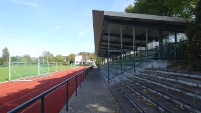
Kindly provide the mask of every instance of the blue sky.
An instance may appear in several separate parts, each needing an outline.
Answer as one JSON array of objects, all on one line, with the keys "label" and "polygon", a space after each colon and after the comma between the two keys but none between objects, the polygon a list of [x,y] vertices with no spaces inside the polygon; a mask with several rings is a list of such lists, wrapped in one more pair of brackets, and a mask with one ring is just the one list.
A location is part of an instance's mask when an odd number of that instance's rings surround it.
[{"label": "blue sky", "polygon": [[[92,9],[99,10],[112,11],[123,12],[125,8],[129,4],[133,4],[133,0],[2,0],[0,4],[0,51],[7,46],[11,55],[20,55],[28,54],[33,57],[35,57],[42,54],[43,51],[49,51],[55,55],[60,54],[65,55],[69,55],[71,52],[76,54],[83,51],[88,52],[94,52],[94,47],[92,15]],[[2,51],[0,55],[1,56]]]}]

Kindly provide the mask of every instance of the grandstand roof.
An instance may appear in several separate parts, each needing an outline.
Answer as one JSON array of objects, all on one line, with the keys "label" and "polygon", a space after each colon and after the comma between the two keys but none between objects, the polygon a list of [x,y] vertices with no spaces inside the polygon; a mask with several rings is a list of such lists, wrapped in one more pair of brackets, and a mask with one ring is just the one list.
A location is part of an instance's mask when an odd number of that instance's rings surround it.
[{"label": "grandstand roof", "polygon": [[185,32],[185,29],[188,22],[192,21],[191,19],[181,18],[162,16],[150,15],[142,14],[128,13],[120,12],[102,11],[94,10],[92,11],[93,15],[93,20],[94,38],[95,50],[95,54],[101,57],[105,57],[107,56],[108,44],[108,27],[110,24],[110,47],[114,49],[120,47],[120,39],[119,41],[120,33],[120,27],[118,26],[122,25],[123,37],[123,42],[124,46],[123,49],[127,49],[132,48],[133,26],[135,26],[136,46],[145,46],[146,34],[146,29],[149,29],[149,36],[148,41],[158,40],[158,31],[159,29],[163,30],[163,36],[167,36],[170,31],[175,32],[181,33]]}]

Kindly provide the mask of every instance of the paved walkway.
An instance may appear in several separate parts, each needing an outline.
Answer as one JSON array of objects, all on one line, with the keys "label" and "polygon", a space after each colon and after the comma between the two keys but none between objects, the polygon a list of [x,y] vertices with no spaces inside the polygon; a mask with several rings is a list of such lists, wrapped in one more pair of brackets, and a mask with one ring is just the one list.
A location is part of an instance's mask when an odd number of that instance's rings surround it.
[{"label": "paved walkway", "polygon": [[119,107],[111,93],[104,80],[101,74],[98,70],[97,68],[94,68],[89,74],[87,78],[83,84],[82,83],[80,88],[78,88],[78,96],[73,95],[70,100],[69,103],[69,111],[67,112],[65,110],[65,106],[61,113],[117,113],[119,112]]}]

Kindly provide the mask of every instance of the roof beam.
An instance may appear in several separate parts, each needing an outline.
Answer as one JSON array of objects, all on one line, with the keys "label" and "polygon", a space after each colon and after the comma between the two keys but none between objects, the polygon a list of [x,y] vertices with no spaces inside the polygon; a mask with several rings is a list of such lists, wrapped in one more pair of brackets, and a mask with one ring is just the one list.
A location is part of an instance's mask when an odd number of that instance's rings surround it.
[{"label": "roof beam", "polygon": [[[133,39],[133,36],[131,35],[125,35],[124,33],[123,38],[129,39]],[[148,40],[151,41],[155,40],[156,42],[158,39],[158,37],[148,37]],[[136,36],[136,40],[144,39],[145,41],[146,36]],[[117,37],[120,37],[120,34],[110,33],[110,36]],[[104,33],[102,34],[108,36],[108,33]],[[112,38],[113,37],[111,37],[111,38]]]},{"label": "roof beam", "polygon": [[[123,45],[130,46],[134,47],[133,46],[133,43],[131,42],[123,42]],[[145,43],[141,43],[140,45],[140,43],[136,43],[136,46],[139,47],[140,46],[145,47],[147,45]],[[110,41],[110,44],[120,44],[120,42],[114,41]],[[106,43],[108,42],[105,40],[100,41]]]},{"label": "roof beam", "polygon": [[181,32],[185,32],[186,25],[181,25],[171,24],[171,25],[166,22],[165,24],[165,22],[157,23],[151,22],[153,23],[149,22],[142,22],[138,21],[128,20],[122,21],[124,20],[119,19],[105,18],[105,22],[106,21],[110,23],[120,24],[131,25],[138,27],[141,27],[155,29],[160,29],[174,31],[183,33]]}]

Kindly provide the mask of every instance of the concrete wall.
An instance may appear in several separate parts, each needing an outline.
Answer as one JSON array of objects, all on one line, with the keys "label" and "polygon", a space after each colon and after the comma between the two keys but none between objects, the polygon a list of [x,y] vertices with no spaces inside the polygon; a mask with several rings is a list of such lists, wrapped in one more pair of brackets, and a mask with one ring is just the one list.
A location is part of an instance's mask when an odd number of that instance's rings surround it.
[{"label": "concrete wall", "polygon": [[176,62],[176,60],[170,60],[172,61],[164,60],[152,60],[148,61],[144,63],[143,62],[143,67],[146,68],[167,68],[167,66],[170,66]]}]

